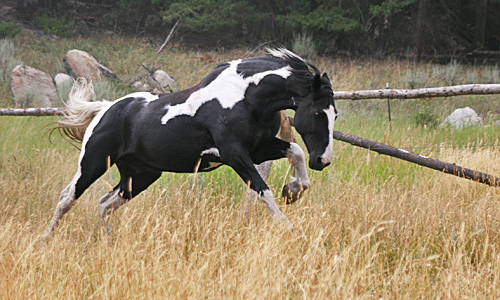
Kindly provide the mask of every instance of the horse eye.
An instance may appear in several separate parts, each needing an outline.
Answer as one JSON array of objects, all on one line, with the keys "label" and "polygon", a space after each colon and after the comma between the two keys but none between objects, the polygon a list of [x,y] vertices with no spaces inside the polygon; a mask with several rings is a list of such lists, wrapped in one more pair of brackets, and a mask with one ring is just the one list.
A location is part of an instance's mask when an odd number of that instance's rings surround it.
[{"label": "horse eye", "polygon": [[323,118],[327,115],[323,112],[316,112],[315,115],[315,117],[319,118]]}]

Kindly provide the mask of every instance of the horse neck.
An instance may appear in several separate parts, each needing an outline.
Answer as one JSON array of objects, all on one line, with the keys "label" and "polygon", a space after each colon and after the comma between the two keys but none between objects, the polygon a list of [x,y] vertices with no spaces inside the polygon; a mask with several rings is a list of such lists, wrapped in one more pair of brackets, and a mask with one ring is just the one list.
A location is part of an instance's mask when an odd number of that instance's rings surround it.
[{"label": "horse neck", "polygon": [[265,119],[269,119],[273,117],[278,111],[289,109],[296,110],[296,104],[293,96],[298,96],[294,93],[289,92],[291,91],[287,91],[276,95],[265,97],[259,97],[258,114],[262,116]]},{"label": "horse neck", "polygon": [[263,108],[261,114],[264,115],[271,116],[277,112],[282,110],[291,109],[295,111],[298,108],[297,103],[300,99],[305,97],[308,92],[303,83],[298,80],[293,75],[288,78],[278,86],[269,84],[268,88],[266,89],[267,95],[265,94],[258,95],[259,106]]}]

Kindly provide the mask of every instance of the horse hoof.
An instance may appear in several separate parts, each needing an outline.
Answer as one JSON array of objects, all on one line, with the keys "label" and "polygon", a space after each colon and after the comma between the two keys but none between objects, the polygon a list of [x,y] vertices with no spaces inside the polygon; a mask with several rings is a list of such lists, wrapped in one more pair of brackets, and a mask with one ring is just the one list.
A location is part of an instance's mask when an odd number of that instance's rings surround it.
[{"label": "horse hoof", "polygon": [[51,238],[52,234],[51,232],[47,231],[45,232],[41,235],[39,236],[39,240],[42,241],[46,241]]},{"label": "horse hoof", "polygon": [[302,197],[303,193],[308,187],[309,186],[303,186],[297,182],[295,181],[289,183],[283,187],[282,193],[282,197],[287,205],[288,205],[292,204],[298,200]]}]

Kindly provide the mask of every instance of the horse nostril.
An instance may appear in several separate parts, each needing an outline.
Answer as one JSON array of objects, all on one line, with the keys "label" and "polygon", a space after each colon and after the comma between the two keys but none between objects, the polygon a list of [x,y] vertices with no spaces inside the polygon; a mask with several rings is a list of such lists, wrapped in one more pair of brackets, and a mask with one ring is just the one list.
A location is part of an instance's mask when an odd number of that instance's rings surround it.
[{"label": "horse nostril", "polygon": [[321,156],[317,158],[317,162],[319,166],[322,166],[323,164],[323,160]]}]

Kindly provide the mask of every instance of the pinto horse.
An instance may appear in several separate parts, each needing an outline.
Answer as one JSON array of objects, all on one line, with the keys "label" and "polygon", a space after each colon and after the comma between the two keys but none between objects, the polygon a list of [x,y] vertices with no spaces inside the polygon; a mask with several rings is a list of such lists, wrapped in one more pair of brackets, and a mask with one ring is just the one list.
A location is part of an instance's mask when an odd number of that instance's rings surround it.
[{"label": "pinto horse", "polygon": [[309,167],[320,171],[331,163],[333,144],[332,134],[337,113],[330,81],[326,74],[320,75],[318,68],[286,49],[269,49],[265,56],[233,61],[221,64],[198,84],[181,92],[159,95],[143,92],[132,93],[113,102],[101,101],[89,101],[93,94],[92,86],[81,79],[77,81],[70,94],[64,119],[59,122],[59,128],[70,137],[82,142],[77,171],[70,183],[61,193],[53,218],[45,235],[50,235],[62,217],[89,186],[107,171],[113,164],[117,165],[121,179],[117,186],[99,200],[100,216],[104,230],[110,232],[109,216],[112,212],[147,188],[160,177],[163,171],[176,172],[202,172],[211,171],[224,164],[234,169],[260,201],[264,202],[273,219],[289,223],[276,204],[272,193],[253,165],[286,157],[291,159],[295,168],[296,176],[285,188],[294,200],[311,184],[307,174],[304,152],[299,145],[276,138],[280,125],[280,111],[286,109],[295,110],[295,128],[302,137],[310,155]]}]

